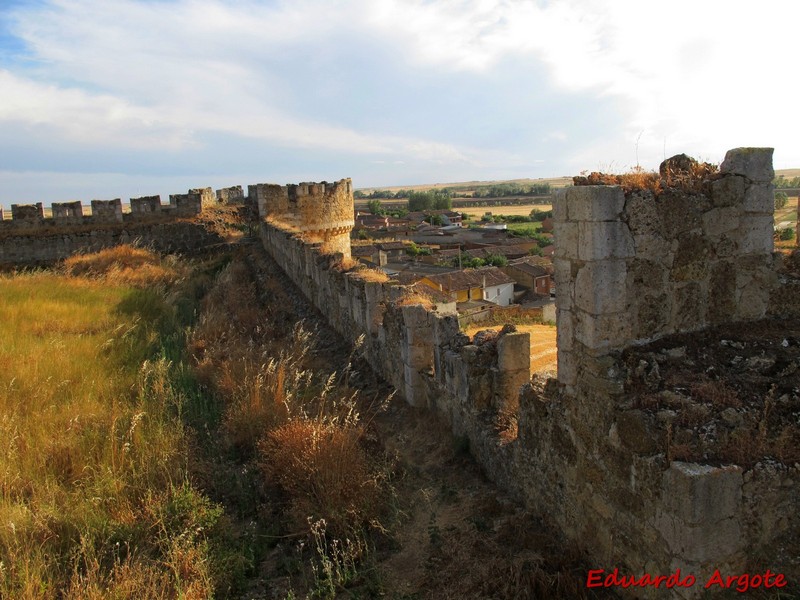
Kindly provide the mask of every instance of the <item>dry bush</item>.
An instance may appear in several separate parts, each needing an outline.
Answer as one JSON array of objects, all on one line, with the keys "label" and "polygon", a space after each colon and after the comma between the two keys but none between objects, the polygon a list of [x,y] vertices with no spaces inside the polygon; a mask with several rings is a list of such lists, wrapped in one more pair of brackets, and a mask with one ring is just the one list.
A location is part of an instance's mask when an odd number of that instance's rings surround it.
[{"label": "dry bush", "polygon": [[356,423],[342,423],[315,419],[302,418],[291,421],[273,431],[259,444],[260,466],[267,476],[281,487],[291,498],[291,510],[295,523],[301,528],[309,518],[325,519],[332,531],[343,533],[361,525],[372,518],[377,502],[379,487],[371,472],[369,463],[360,443],[363,431]]},{"label": "dry bush", "polygon": [[383,271],[377,269],[367,268],[361,268],[353,272],[353,276],[359,279],[367,282],[382,283],[389,281],[389,276]]},{"label": "dry bush", "polygon": [[742,406],[742,403],[736,392],[729,387],[722,381],[707,381],[690,385],[690,390],[693,398],[701,402],[709,403],[718,408],[724,408],[731,407],[738,408]]},{"label": "dry bush", "polygon": [[409,292],[402,296],[396,303],[397,306],[405,306],[420,305],[427,309],[431,310],[435,308],[435,304],[431,298],[422,292],[415,291],[413,292]]},{"label": "dry bush", "polygon": [[671,163],[672,158],[662,164],[661,172],[648,171],[639,166],[634,167],[630,172],[622,174],[611,174],[600,172],[592,172],[587,175],[577,176],[573,178],[574,185],[619,185],[628,194],[639,191],[647,191],[657,196],[669,189],[675,189],[686,192],[695,193],[701,193],[704,189],[706,183],[718,176],[718,166],[711,163],[696,161],[688,157],[678,162]]},{"label": "dry bush", "polygon": [[63,266],[65,273],[70,276],[101,277],[110,283],[140,287],[172,283],[183,275],[183,270],[175,260],[163,258],[149,250],[128,245],[121,245],[90,254],[79,254],[65,259]]},{"label": "dry bush", "polygon": [[[332,269],[342,272],[349,272],[360,267],[361,263],[357,260],[351,258],[343,257],[331,265]],[[326,251],[324,245],[320,247],[321,254],[334,254],[334,251]]]}]

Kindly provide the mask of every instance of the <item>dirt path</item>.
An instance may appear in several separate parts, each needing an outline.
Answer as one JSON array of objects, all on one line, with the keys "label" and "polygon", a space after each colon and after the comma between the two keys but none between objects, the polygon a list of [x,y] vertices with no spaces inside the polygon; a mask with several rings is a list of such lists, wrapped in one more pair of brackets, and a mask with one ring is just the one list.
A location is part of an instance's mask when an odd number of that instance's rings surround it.
[{"label": "dirt path", "polygon": [[[369,422],[366,440],[374,455],[391,466],[392,508],[380,525],[384,532],[375,535],[374,549],[352,586],[336,597],[419,599],[476,598],[587,598],[584,586],[586,567],[558,541],[556,536],[515,501],[488,481],[470,456],[465,441],[456,439],[433,412],[408,406],[360,360],[350,382],[360,388],[364,402],[363,419]],[[316,331],[315,368],[340,372],[350,355],[350,350],[270,258],[255,245],[249,261],[258,279],[259,293],[267,311],[276,311],[288,321],[302,320]],[[284,598],[289,579],[279,568],[290,548],[278,546],[262,565],[260,578],[243,598]]]}]

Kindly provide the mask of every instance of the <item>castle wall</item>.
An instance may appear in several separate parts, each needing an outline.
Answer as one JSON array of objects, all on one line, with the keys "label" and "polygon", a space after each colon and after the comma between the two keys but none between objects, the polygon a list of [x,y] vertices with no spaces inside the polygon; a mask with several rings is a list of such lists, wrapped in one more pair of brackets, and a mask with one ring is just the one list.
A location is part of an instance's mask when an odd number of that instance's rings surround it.
[{"label": "castle wall", "polygon": [[[260,226],[264,246],[337,331],[354,344],[362,335],[366,359],[410,404],[435,410],[444,415],[457,435],[465,436],[487,475],[556,525],[591,558],[592,566],[634,575],[693,573],[702,583],[684,591],[687,598],[703,593],[702,580],[715,569],[740,574],[751,549],[766,548],[779,536],[800,526],[800,471],[796,465],[777,469],[761,463],[749,468],[680,462],[669,458],[668,435],[672,424],[636,407],[636,397],[625,382],[656,373],[651,366],[633,373],[622,359],[623,352],[640,345],[725,322],[750,321],[768,315],[800,316],[786,296],[800,297],[796,280],[779,279],[773,267],[771,209],[771,149],[739,149],[728,153],[719,177],[708,185],[708,193],[666,192],[659,197],[625,193],[613,186],[570,188],[555,203],[559,379],[529,383],[529,336],[511,331],[473,341],[460,333],[453,307],[402,306],[403,286],[365,282],[337,270],[335,257],[321,252],[322,243],[307,243],[295,222],[286,228],[273,216],[291,206],[290,188],[256,186],[250,190],[268,221]],[[498,433],[498,417],[517,415],[517,432]],[[637,597],[665,597],[663,591],[637,590]]]},{"label": "castle wall", "polygon": [[91,215],[85,215],[81,202],[52,203],[52,218],[45,218],[42,203],[31,205],[12,205],[11,219],[0,219],[0,265],[45,265],[79,252],[93,251],[138,240],[160,251],[171,252],[192,252],[223,241],[215,236],[206,233],[203,229],[185,221],[201,214],[203,207],[203,198],[217,200],[208,187],[185,194],[171,195],[169,205],[162,205],[160,196],[149,196],[130,199],[131,213],[124,213],[120,198],[108,201],[96,200],[91,201]]},{"label": "castle wall", "polygon": [[592,377],[585,366],[594,358],[629,345],[646,342],[670,334],[701,329],[717,323],[758,319],[767,314],[771,291],[777,280],[772,257],[774,224],[772,149],[742,149],[729,152],[720,169],[721,177],[710,184],[710,194],[666,191],[657,198],[645,191],[626,196],[618,186],[585,186],[566,188],[557,199],[554,208],[557,253],[554,262],[557,294],[559,341],[559,382],[574,388],[579,377]]},{"label": "castle wall", "polygon": [[249,195],[257,204],[260,217],[291,231],[302,233],[307,241],[318,241],[324,243],[326,252],[339,253],[350,259],[350,232],[354,225],[354,207],[352,182],[349,178],[333,183],[328,182],[292,184],[285,186],[270,184],[259,184],[249,187]]},{"label": "castle wall", "polygon": [[243,190],[241,185],[229,187],[216,190],[216,194],[217,202],[221,204],[243,204],[245,200]]},{"label": "castle wall", "polygon": [[92,217],[96,223],[123,223],[123,215],[121,199],[117,199],[105,201],[101,200],[91,200]]},{"label": "castle wall", "polygon": [[78,253],[87,252],[94,252],[107,248],[136,242],[160,252],[169,253],[194,254],[224,242],[220,237],[193,223],[184,221],[178,222],[134,223],[112,227],[100,225],[93,225],[76,229],[65,229],[47,234],[39,232],[27,232],[19,228],[9,230],[5,236],[0,237],[0,266],[11,265],[46,265]]}]

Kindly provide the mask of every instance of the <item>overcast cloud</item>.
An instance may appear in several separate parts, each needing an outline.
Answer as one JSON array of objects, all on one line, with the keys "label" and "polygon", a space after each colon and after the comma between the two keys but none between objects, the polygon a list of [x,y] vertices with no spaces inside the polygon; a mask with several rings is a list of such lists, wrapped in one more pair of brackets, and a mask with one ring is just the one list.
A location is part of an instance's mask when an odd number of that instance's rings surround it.
[{"label": "overcast cloud", "polygon": [[353,177],[355,187],[565,175],[596,168],[624,170],[637,163],[652,169],[666,156],[681,152],[719,162],[727,149],[738,146],[774,146],[776,168],[800,167],[800,148],[794,123],[797,98],[791,91],[800,3],[674,0],[668,6],[633,0],[437,0],[292,0],[287,2],[211,0],[4,0],[0,12],[0,204],[176,193],[192,187]]}]

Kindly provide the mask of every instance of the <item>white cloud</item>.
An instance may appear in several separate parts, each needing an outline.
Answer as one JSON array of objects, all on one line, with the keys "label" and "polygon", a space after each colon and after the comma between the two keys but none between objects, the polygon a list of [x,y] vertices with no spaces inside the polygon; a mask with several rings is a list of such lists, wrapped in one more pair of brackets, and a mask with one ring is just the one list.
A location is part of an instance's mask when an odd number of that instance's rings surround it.
[{"label": "white cloud", "polygon": [[[796,100],[778,86],[791,77],[788,60],[796,54],[792,29],[800,16],[800,4],[765,0],[756,5],[738,0],[722,3],[677,0],[656,13],[652,4],[635,0],[358,0],[348,1],[294,0],[290,2],[179,0],[172,2],[136,2],[132,0],[54,0],[48,4],[22,5],[10,13],[11,29],[25,41],[31,52],[29,63],[0,68],[0,120],[49,128],[69,143],[174,151],[198,147],[208,134],[217,133],[263,141],[266,146],[302,148],[369,157],[397,165],[427,161],[442,168],[471,169],[491,177],[489,170],[532,165],[535,157],[549,151],[547,164],[559,170],[594,168],[600,162],[624,168],[638,160],[648,166],[682,150],[717,161],[726,148],[742,145],[775,145],[777,166],[800,165],[800,149],[790,126]],[[357,52],[391,54],[383,73],[364,73],[364,89],[337,90],[335,98],[346,109],[351,100],[392,75],[392,68],[412,68],[430,75],[458,73],[475,76],[475,86],[490,86],[493,73],[513,67],[520,82],[545,67],[550,78],[543,93],[568,95],[590,110],[593,99],[618,105],[620,125],[583,118],[583,130],[545,115],[530,115],[547,126],[534,135],[529,122],[517,124],[527,138],[545,144],[517,154],[502,148],[451,142],[455,131],[433,136],[424,131],[400,133],[323,117],[298,106],[304,94],[323,94],[318,81],[295,79],[291,67],[304,61],[323,61],[344,45]],[[486,113],[491,122],[513,131],[498,98],[496,114]],[[408,111],[427,111],[424,97],[407,97]],[[458,94],[458,90],[433,90],[429,93]],[[394,115],[386,114],[380,122],[391,123]]]}]

